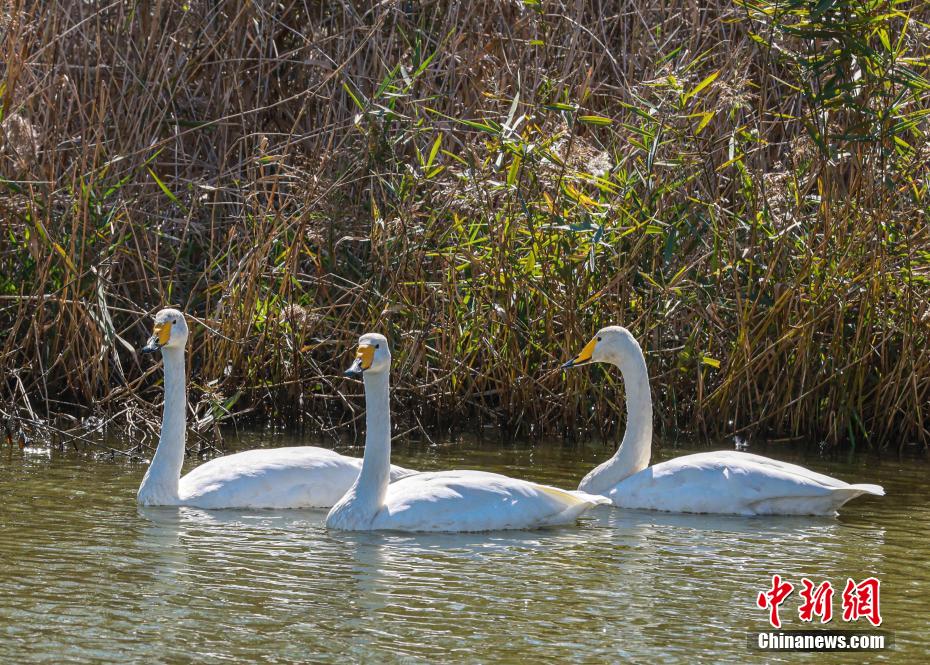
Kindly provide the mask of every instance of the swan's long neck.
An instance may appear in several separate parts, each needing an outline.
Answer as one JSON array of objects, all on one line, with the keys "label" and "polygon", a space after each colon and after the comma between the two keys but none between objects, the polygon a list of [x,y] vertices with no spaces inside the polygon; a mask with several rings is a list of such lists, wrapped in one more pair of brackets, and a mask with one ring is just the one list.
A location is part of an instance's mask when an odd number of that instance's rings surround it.
[{"label": "swan's long neck", "polygon": [[144,505],[171,505],[179,502],[178,488],[181,469],[184,461],[186,433],[186,395],[184,350],[175,348],[163,348],[165,398],[161,431],[158,446],[138,492],[138,501]]},{"label": "swan's long neck", "polygon": [[366,402],[366,440],[361,472],[355,483],[333,509],[331,516],[341,514],[350,519],[355,527],[363,526],[370,522],[382,507],[390,480],[391,431],[390,410],[390,392],[388,372],[364,373],[364,379]]},{"label": "swan's long neck", "polygon": [[644,356],[637,345],[631,354],[621,363],[614,363],[621,371],[625,384],[627,415],[626,429],[620,446],[612,458],[595,469],[584,478],[579,486],[580,490],[596,494],[605,494],[623,479],[644,469],[649,465],[651,454],[652,430],[652,403],[647,369]]}]

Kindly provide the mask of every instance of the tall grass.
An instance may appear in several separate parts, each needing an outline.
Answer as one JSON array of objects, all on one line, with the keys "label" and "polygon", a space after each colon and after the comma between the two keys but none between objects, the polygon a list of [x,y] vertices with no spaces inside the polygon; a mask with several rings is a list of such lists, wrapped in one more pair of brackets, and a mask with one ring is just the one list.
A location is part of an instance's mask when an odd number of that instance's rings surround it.
[{"label": "tall grass", "polygon": [[602,324],[623,323],[646,348],[661,427],[704,434],[818,438],[855,445],[898,446],[930,442],[930,244],[928,240],[930,3],[869,1],[669,2],[654,0],[481,2],[80,2],[11,0],[3,9],[0,156],[0,416],[30,422],[132,425],[157,397],[158,371],[133,351],[147,335],[152,311],[173,303],[198,319],[191,347],[194,406],[201,429],[233,413],[330,430],[354,416],[359,389],[339,378],[359,332],[381,330],[394,341],[396,392],[409,425],[452,427],[471,421],[537,434],[614,429],[622,389],[615,373],[595,370],[564,375],[556,369]]}]

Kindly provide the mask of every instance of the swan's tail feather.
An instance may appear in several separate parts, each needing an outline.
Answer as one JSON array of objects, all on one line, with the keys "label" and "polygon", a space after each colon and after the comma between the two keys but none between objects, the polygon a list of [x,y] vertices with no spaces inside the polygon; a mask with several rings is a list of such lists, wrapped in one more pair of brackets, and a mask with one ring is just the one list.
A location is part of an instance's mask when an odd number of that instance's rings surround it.
[{"label": "swan's tail feather", "polygon": [[871,484],[856,484],[843,487],[830,488],[829,492],[813,495],[797,496],[772,497],[748,504],[751,513],[763,515],[835,515],[838,509],[851,500],[865,494],[880,496],[885,495],[882,486]]},{"label": "swan's tail feather", "polygon": [[867,494],[878,496],[884,496],[884,490],[881,486],[873,484],[854,484],[847,487],[834,489],[829,496],[831,500],[831,507],[834,512],[851,500],[862,495]]},{"label": "swan's tail feather", "polygon": [[601,495],[592,494],[576,490],[569,493],[580,499],[593,505],[613,505],[612,500],[608,497]]},{"label": "swan's tail feather", "polygon": [[600,505],[608,505],[612,504],[611,500],[606,497],[586,493],[581,491],[573,490],[564,490],[555,487],[544,485],[538,485],[538,488],[545,493],[571,506],[585,504],[589,506]]},{"label": "swan's tail feather", "polygon": [[548,517],[540,526],[547,526],[571,523],[591,508],[601,504],[613,504],[607,497],[593,495],[578,491],[563,490],[555,487],[543,485],[537,485],[537,489],[554,498],[561,504],[562,508],[559,512]]},{"label": "swan's tail feather", "polygon": [[595,506],[601,504],[613,504],[608,498],[605,502],[605,497],[580,493],[573,491],[569,493],[574,501],[574,503],[566,505],[563,511],[551,518],[551,524],[562,524],[573,523],[579,517]]},{"label": "swan's tail feather", "polygon": [[848,487],[843,489],[857,490],[856,496],[863,494],[869,494],[877,496],[884,496],[885,492],[882,486],[874,484],[853,484]]}]

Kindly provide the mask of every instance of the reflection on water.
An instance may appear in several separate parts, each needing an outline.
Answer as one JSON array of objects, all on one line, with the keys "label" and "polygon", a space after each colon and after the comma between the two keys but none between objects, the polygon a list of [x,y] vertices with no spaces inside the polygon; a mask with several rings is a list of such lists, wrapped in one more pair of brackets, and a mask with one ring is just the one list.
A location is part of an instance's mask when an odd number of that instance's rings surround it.
[{"label": "reflection on water", "polygon": [[[853,481],[882,483],[889,496],[851,502],[839,519],[675,515],[599,507],[575,527],[482,534],[335,533],[325,530],[323,511],[208,511],[186,508],[138,508],[133,500],[145,468],[58,454],[29,455],[4,449],[0,458],[0,661],[60,660],[93,661],[261,660],[273,655],[277,662],[439,660],[514,662],[521,659],[571,662],[693,660],[782,662],[806,658],[795,654],[760,654],[747,651],[745,631],[766,629],[765,613],[754,607],[755,596],[776,572],[799,585],[801,576],[843,587],[847,578],[880,577],[884,628],[895,633],[896,651],[868,659],[922,663],[927,649],[923,620],[930,584],[925,563],[930,525],[928,463],[918,460],[826,460],[782,450],[759,450]],[[396,462],[416,468],[483,468],[569,487],[607,453],[599,448],[468,446],[397,449]],[[797,593],[782,606],[784,627],[799,629]],[[834,600],[834,628],[852,627],[839,621],[839,592]],[[826,654],[828,662],[842,662],[842,656]]]}]

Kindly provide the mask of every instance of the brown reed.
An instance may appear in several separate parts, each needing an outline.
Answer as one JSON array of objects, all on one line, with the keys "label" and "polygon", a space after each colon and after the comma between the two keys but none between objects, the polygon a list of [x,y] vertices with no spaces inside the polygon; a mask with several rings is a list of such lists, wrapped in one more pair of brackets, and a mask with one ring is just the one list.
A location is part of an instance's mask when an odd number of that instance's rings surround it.
[{"label": "brown reed", "polygon": [[928,3],[601,0],[361,2],[86,2],[7,0],[0,15],[0,142],[0,416],[26,422],[74,420],[70,427],[131,426],[157,399],[159,374],[133,351],[147,335],[152,311],[172,303],[195,317],[190,374],[198,427],[209,429],[232,414],[332,431],[359,409],[358,388],[340,377],[358,333],[379,329],[394,341],[399,417],[428,428],[494,423],[525,434],[610,431],[618,425],[619,376],[599,369],[565,375],[556,369],[602,325],[621,322],[635,332],[647,352],[660,426],[667,432],[812,438],[873,446],[930,442],[930,324]]}]

